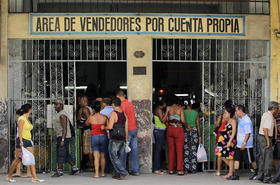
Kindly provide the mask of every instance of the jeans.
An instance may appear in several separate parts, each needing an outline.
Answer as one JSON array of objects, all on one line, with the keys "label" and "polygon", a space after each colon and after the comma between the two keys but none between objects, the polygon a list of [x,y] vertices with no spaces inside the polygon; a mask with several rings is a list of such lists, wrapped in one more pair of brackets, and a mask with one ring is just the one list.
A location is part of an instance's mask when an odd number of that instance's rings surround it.
[{"label": "jeans", "polygon": [[155,144],[154,159],[154,169],[152,170],[157,171],[161,169],[161,155],[164,143],[165,143],[165,130],[161,130],[155,129],[153,133],[154,133],[155,140]]},{"label": "jeans", "polygon": [[109,143],[109,153],[112,165],[113,165],[114,169],[113,175],[116,176],[124,176],[128,175],[128,173],[123,165],[123,161],[125,152],[125,142],[123,141],[110,140]]},{"label": "jeans", "polygon": [[107,142],[107,136],[105,135],[92,135],[91,138],[91,144],[92,152],[99,152],[103,154],[105,154],[106,150]]},{"label": "jeans", "polygon": [[[139,165],[138,150],[138,144],[137,129],[133,129],[135,130],[128,131],[128,138],[129,146],[131,149],[130,153],[129,153],[131,165],[132,171],[132,173],[136,174],[140,173]],[[127,154],[125,153],[123,162],[123,164],[126,169],[126,164]]]}]

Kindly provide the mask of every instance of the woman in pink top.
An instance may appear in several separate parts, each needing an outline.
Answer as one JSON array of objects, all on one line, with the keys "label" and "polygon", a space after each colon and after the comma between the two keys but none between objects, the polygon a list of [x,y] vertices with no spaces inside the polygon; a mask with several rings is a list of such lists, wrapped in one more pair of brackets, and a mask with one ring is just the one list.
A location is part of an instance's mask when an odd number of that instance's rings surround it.
[{"label": "woman in pink top", "polygon": [[106,162],[105,155],[107,139],[107,134],[105,128],[107,124],[108,120],[106,116],[102,114],[100,114],[100,111],[101,103],[97,101],[97,102],[92,105],[92,109],[93,109],[95,113],[91,114],[87,120],[86,123],[87,126],[91,125],[92,130],[91,131],[91,144],[92,150],[94,154],[94,161],[95,173],[94,178],[98,178],[99,176],[99,167],[101,162],[101,176],[104,177],[105,175],[104,171],[105,169]]}]

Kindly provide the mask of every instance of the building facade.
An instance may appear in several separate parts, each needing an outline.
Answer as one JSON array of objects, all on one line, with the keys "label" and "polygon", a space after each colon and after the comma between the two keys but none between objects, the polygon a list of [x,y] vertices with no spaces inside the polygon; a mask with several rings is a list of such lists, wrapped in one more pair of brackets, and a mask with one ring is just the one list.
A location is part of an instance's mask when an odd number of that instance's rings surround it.
[{"label": "building facade", "polygon": [[[279,100],[279,33],[279,8],[278,1],[262,0],[244,0],[200,1],[182,0],[178,1],[158,0],[153,1],[141,0],[122,1],[88,0],[73,1],[59,0],[52,1],[42,0],[34,1],[10,0],[1,2],[1,39],[0,84],[0,138],[2,151],[0,155],[0,170],[5,173],[12,157],[15,133],[15,111],[22,103],[31,102],[33,107],[32,122],[35,126],[33,137],[35,144],[38,170],[43,171],[53,170],[53,141],[50,105],[58,98],[63,97],[73,114],[77,107],[77,99],[81,89],[92,84],[97,88],[100,96],[110,95],[106,92],[120,88],[127,90],[128,98],[135,106],[137,123],[139,130],[139,154],[142,173],[150,173],[152,168],[152,105],[161,94],[171,89],[184,101],[200,101],[204,106],[204,115],[201,120],[204,144],[208,153],[209,162],[204,164],[204,170],[215,169],[214,144],[212,133],[213,125],[221,112],[223,103],[226,99],[231,99],[237,104],[245,104],[257,128],[261,114],[265,111],[270,100]],[[75,139],[70,147],[78,162],[79,160],[79,140]]]}]

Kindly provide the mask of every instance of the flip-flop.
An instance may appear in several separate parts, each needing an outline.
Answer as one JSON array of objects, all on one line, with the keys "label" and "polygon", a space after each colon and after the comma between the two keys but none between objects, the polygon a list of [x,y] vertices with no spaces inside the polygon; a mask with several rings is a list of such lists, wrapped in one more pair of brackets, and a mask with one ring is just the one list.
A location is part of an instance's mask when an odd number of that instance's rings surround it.
[{"label": "flip-flop", "polygon": [[99,175],[98,177],[94,176],[91,178],[99,178]]},{"label": "flip-flop", "polygon": [[12,183],[16,183],[16,180],[12,179],[7,179],[8,182]]},{"label": "flip-flop", "polygon": [[106,177],[106,175],[101,175],[101,177]]},{"label": "flip-flop", "polygon": [[175,174],[175,172],[173,171],[169,171],[170,176],[171,175]]},{"label": "flip-flop", "polygon": [[179,172],[181,171],[177,172],[177,175],[182,176],[184,175],[184,172]]},{"label": "flip-flop", "polygon": [[21,177],[21,175],[15,174],[13,174],[12,177]]},{"label": "flip-flop", "polygon": [[155,174],[162,175],[164,174],[164,172],[160,170],[156,170],[158,171],[154,171]]}]

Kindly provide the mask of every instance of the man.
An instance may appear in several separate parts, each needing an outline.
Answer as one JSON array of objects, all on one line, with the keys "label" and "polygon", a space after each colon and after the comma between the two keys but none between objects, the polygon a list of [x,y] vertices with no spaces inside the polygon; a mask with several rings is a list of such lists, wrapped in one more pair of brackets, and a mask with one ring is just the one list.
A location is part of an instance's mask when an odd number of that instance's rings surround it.
[{"label": "man", "polygon": [[[100,113],[104,115],[109,119],[110,118],[110,114],[114,111],[113,107],[111,105],[111,99],[109,98],[103,98],[101,101],[101,109]],[[108,150],[108,144],[109,144],[107,141],[106,152],[105,150],[106,160],[106,164],[105,171],[106,173],[110,173],[110,169],[111,163]],[[110,139],[109,135],[109,131],[107,131],[108,140],[109,139]]]},{"label": "man", "polygon": [[63,175],[63,170],[62,172],[63,167],[63,163],[67,162],[71,165],[72,169],[72,171],[71,171],[73,175],[77,173],[79,171],[72,159],[71,155],[69,153],[69,144],[72,136],[71,134],[70,125],[71,123],[67,114],[63,109],[64,105],[63,100],[59,99],[55,102],[54,107],[57,112],[54,123],[54,130],[57,137],[57,148],[56,146],[57,159],[58,167],[57,172],[51,177],[59,177]]},{"label": "man", "polygon": [[[82,151],[85,156],[87,155],[88,155],[90,171],[93,169],[94,163],[93,157],[93,153],[91,149],[91,141],[90,126],[85,126],[85,123],[88,118],[92,112],[91,106],[90,108],[88,105],[88,97],[86,96],[82,96],[79,102],[80,108],[78,112],[77,120],[79,124],[79,128],[81,128],[82,132],[81,131],[82,139]],[[85,157],[83,157],[82,164],[82,165],[84,169],[87,165],[88,160],[85,160]]]},{"label": "man", "polygon": [[265,183],[271,183],[271,171],[273,167],[273,159],[272,140],[273,134],[275,121],[274,117],[277,113],[279,109],[279,105],[277,102],[271,101],[273,102],[270,102],[268,107],[268,111],[263,114],[262,116],[259,130],[258,141],[260,152],[259,165],[258,163],[259,169],[258,175],[257,179],[262,181]]},{"label": "man", "polygon": [[[136,176],[140,175],[139,163],[138,152],[138,144],[137,129],[135,115],[135,111],[132,103],[128,101],[125,97],[126,96],[123,91],[118,91],[116,95],[116,97],[120,99],[121,101],[121,108],[125,113],[127,115],[128,121],[128,139],[129,147],[131,148],[130,155],[130,159],[132,170],[132,171],[131,175],[135,175]],[[125,159],[123,160],[125,168],[126,168],[126,161],[127,157],[125,153]]]},{"label": "man", "polygon": [[[107,126],[106,127],[107,130],[111,130],[110,131],[109,152],[110,158],[114,168],[113,177],[114,178],[120,180],[124,179],[128,174],[128,173],[123,165],[125,163],[123,163],[125,152],[126,142],[128,138],[128,121],[127,117],[121,108],[120,109],[121,104],[121,100],[117,98],[115,99],[114,99],[112,103],[112,107],[113,107],[115,111],[110,114],[110,118]],[[113,135],[113,131],[116,131],[117,127],[123,127],[118,131],[122,132],[122,136],[118,137]],[[115,123],[116,124],[118,125],[114,127]]]},{"label": "man", "polygon": [[237,172],[239,168],[240,162],[243,162],[242,161],[247,164],[251,164],[255,172],[253,176],[249,179],[251,180],[255,179],[257,176],[258,171],[257,166],[257,164],[254,157],[253,150],[253,125],[251,120],[245,111],[245,107],[242,105],[238,105],[237,107],[236,105],[236,110],[235,114],[239,119],[238,123],[237,136],[237,143],[235,152],[234,157],[234,167],[235,171],[233,175],[230,179],[231,180],[239,180],[239,177]]}]

